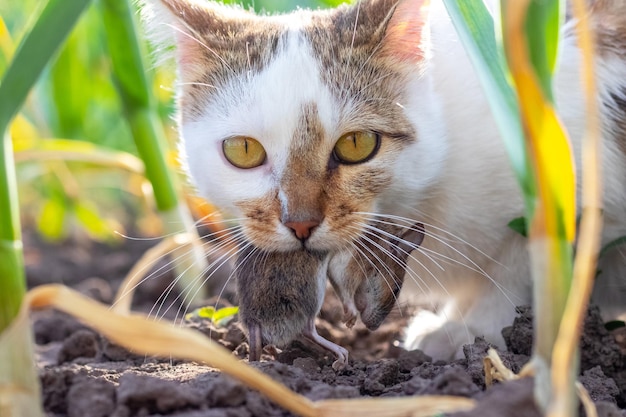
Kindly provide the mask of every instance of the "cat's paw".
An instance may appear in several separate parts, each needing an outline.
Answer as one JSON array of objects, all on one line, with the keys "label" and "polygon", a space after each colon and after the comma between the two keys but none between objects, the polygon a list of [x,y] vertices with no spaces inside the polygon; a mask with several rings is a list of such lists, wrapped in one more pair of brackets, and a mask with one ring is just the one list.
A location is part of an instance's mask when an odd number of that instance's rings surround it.
[{"label": "cat's paw", "polygon": [[448,360],[463,358],[463,345],[473,342],[475,336],[467,326],[462,323],[453,321],[448,321],[446,318],[427,310],[422,310],[413,318],[407,330],[404,346],[408,350],[419,349],[436,360]]}]

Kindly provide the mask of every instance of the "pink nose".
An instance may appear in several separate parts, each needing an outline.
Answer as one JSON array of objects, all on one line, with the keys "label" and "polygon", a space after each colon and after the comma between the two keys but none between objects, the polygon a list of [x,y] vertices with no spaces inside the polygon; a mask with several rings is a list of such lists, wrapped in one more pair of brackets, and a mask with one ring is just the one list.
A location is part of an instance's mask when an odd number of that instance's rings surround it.
[{"label": "pink nose", "polygon": [[312,229],[319,225],[319,222],[314,220],[310,220],[308,221],[292,221],[284,223],[284,225],[292,229],[298,239],[302,240],[306,239],[310,236]]}]

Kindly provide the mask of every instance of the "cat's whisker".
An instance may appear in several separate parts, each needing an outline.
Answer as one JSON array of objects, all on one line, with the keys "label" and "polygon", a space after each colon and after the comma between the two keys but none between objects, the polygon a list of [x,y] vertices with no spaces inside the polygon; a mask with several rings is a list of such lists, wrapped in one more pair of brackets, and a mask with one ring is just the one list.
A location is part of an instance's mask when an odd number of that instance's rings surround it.
[{"label": "cat's whisker", "polygon": [[[472,259],[449,243],[448,239],[442,237],[433,233],[430,229],[434,229],[448,234],[458,241],[469,246],[485,256],[489,256],[486,254],[467,242],[451,233],[448,232],[431,224],[421,221],[425,228],[424,234],[437,241],[455,252],[468,261],[479,270],[481,274],[491,279],[487,273],[475,263]],[[394,215],[380,214],[371,213],[371,215],[381,218],[401,221],[411,225],[416,222],[416,220]],[[390,222],[385,220],[381,220],[373,217],[370,221],[398,227],[402,227],[402,224],[395,222]]]},{"label": "cat's whisker", "polygon": [[[361,88],[365,89],[368,88],[372,85],[377,84],[381,81],[391,76],[393,74],[389,73],[385,73],[387,74],[383,74],[377,78],[374,79],[370,82]],[[378,100],[383,101],[391,102],[391,100],[383,98],[368,98],[368,99],[363,102],[365,102]]]},{"label": "cat's whisker", "polygon": [[200,86],[212,88],[216,90],[218,90],[219,89],[215,86],[211,84],[200,82],[176,82],[175,85],[178,86],[185,86],[187,85]]},{"label": "cat's whisker", "polygon": [[[130,289],[124,288],[122,296],[126,295],[133,291],[141,284],[157,275],[166,273],[174,269],[177,262],[183,257],[185,257],[193,253],[195,249],[190,246],[188,250],[181,251],[181,248],[174,248],[164,253],[163,256],[167,256],[178,251],[179,256],[170,260],[162,266],[143,278]],[[210,256],[214,251],[218,250],[223,246],[228,243],[228,239],[223,239],[224,243],[217,245],[212,251],[205,252],[205,256]],[[226,233],[225,235],[227,238],[229,233],[235,233],[240,226],[234,226],[231,232]],[[147,269],[152,267],[152,265],[146,265],[137,272],[141,273]],[[214,242],[203,242],[201,248],[212,244]]]},{"label": "cat's whisker", "polygon": [[[213,246],[213,248],[205,253],[208,256],[223,249],[224,247],[228,248],[232,243],[237,241],[241,233],[238,229],[241,227],[234,227],[227,239],[223,239],[216,244],[213,242],[204,242],[202,246]],[[153,314],[154,308],[159,302],[159,300],[162,300],[155,314],[158,317],[164,302],[173,289],[175,284],[180,280],[182,274],[179,274],[159,297],[156,301],[152,309],[150,310],[149,315]],[[200,271],[200,275],[204,275],[208,271],[215,265],[215,262],[211,262],[203,271]],[[188,251],[176,258],[179,259],[183,256],[188,256],[192,251]],[[177,260],[175,259],[166,264],[168,265],[172,264]],[[198,278],[196,278],[189,285],[194,285]],[[173,302],[177,301],[181,297],[179,295]],[[172,270],[173,266],[166,270],[165,272]],[[170,310],[168,308],[163,314]],[[216,270],[220,268],[219,267],[214,269]],[[185,291],[184,288],[181,293]]]},{"label": "cat's whisker", "polygon": [[[400,288],[401,286],[396,280],[395,273],[391,270],[389,265],[365,243],[357,239],[356,243],[361,245],[366,250],[381,264],[393,281],[393,288],[388,281],[385,275],[375,263],[371,261],[369,256],[365,254],[366,259],[370,260],[370,263],[384,280],[393,294],[395,300],[397,301],[395,294],[394,288]],[[391,259],[399,265],[402,266],[401,261],[396,256],[374,240],[364,235],[363,235],[361,239],[365,240],[383,253],[383,254]],[[380,238],[374,234],[373,234],[376,238]]]},{"label": "cat's whisker", "polygon": [[[238,253],[247,248],[251,245],[242,234],[239,239],[235,248],[232,248],[231,251],[224,255],[215,262],[220,261],[222,262],[215,269],[216,272],[218,270],[237,255]],[[230,272],[220,291],[217,295],[215,303],[215,307],[216,309],[228,284],[232,278],[235,271],[233,268]],[[211,275],[207,276],[202,284],[205,285],[211,277],[212,273]]]},{"label": "cat's whisker", "polygon": [[[403,265],[400,259],[381,246],[377,244],[378,248],[386,255],[395,262],[399,265],[403,267],[407,273],[414,273],[407,265]],[[421,262],[402,249],[398,247],[398,249],[405,253],[409,257],[415,260],[445,291],[445,287],[441,284],[434,274]],[[383,234],[387,234],[387,232],[370,225],[366,225],[366,229],[365,233],[370,234],[379,238],[381,237],[376,234],[370,230]],[[410,277],[417,286],[418,284],[418,288],[423,291],[423,289],[419,283],[415,280],[415,276],[419,278],[420,282],[425,285],[427,290],[430,291],[428,284],[420,277],[415,272],[415,275]],[[419,251],[420,247],[415,247],[411,242],[405,242]],[[388,234],[390,238],[398,239],[398,237],[392,234]]]},{"label": "cat's whisker", "polygon": [[[371,224],[364,224],[364,233],[372,235],[379,239],[381,234],[391,239],[402,240],[405,244],[414,249],[420,251],[423,255],[431,257],[424,253],[421,247],[398,237],[398,236],[376,227]],[[410,266],[406,265],[405,270],[405,279],[408,277],[417,287],[422,293],[427,294],[432,292],[427,282],[415,271]],[[399,247],[397,248],[406,254],[424,269],[438,285],[442,290],[449,298],[451,295],[445,286],[428,267],[425,266],[421,261],[411,254]],[[466,334],[468,343],[471,343],[471,334],[463,313],[457,304],[453,307],[462,324]],[[394,261],[399,263],[398,259],[378,244],[376,246]],[[409,229],[414,227],[398,224],[392,224],[382,221],[379,222],[383,224],[389,224],[395,227],[403,229]],[[429,298],[429,304],[433,312],[439,310],[436,302]],[[436,313],[447,320],[451,319],[448,313],[445,309]],[[454,339],[447,328],[443,328],[451,344]],[[437,265],[432,258],[430,259]]]},{"label": "cat's whisker", "polygon": [[[419,245],[419,250],[441,269],[446,270],[437,261],[425,252],[427,251],[447,260],[481,274],[485,273],[477,269],[460,261],[420,246]],[[371,218],[370,221],[379,223],[395,227],[399,227],[407,229],[412,228],[415,223],[415,220],[406,219],[402,220],[408,224],[402,224],[395,222],[391,222],[374,218]],[[428,227],[423,232],[425,236],[429,236],[436,240],[440,240],[442,238],[429,231],[430,227]],[[464,256],[462,253],[452,246],[448,245],[452,250]],[[379,217],[388,217],[385,215],[377,215],[371,212],[371,215],[375,215]],[[382,231],[385,235],[393,237],[394,236],[386,232]],[[422,224],[429,226],[426,222]],[[406,244],[411,243],[405,241]]]},{"label": "cat's whisker", "polygon": [[[195,298],[198,292],[206,284],[216,271],[217,271],[223,266],[237,253],[237,249],[240,243],[245,241],[244,233],[233,236],[233,240],[236,244],[235,248],[229,248],[227,252],[223,254],[211,263],[192,283],[188,284],[186,288],[182,290],[178,297],[173,301],[175,301],[184,293],[186,293],[176,313],[176,318],[181,314],[181,310],[184,305],[183,318],[188,313],[189,306],[186,300]],[[217,298],[218,303],[225,287],[224,285]],[[204,278],[203,277],[210,269],[214,270]],[[198,280],[202,280],[201,285],[195,285]],[[196,288],[192,294],[191,291],[194,288]]]},{"label": "cat's whisker", "polygon": [[[365,225],[366,233],[368,233],[367,229],[372,230],[379,233],[384,236],[390,238],[390,244],[392,240],[398,240],[408,246],[413,250],[417,250],[421,252],[434,264],[443,271],[446,269],[428,254],[423,251],[421,245],[417,245],[410,241],[405,240],[400,237],[369,224]],[[398,247],[405,254],[413,259],[411,255],[404,250]],[[412,227],[408,227],[402,226],[403,229],[415,229]],[[421,232],[425,235],[427,234],[423,231]]]},{"label": "cat's whisker", "polygon": [[[431,215],[423,212],[414,208],[409,208],[410,211],[415,211],[420,218],[426,218],[431,219],[434,223],[430,223],[422,222],[426,225],[431,229],[444,233],[449,236],[456,241],[461,243],[476,251],[481,255],[485,257],[491,262],[504,267],[504,265],[491,256],[481,249],[458,235],[451,232],[436,225],[435,223],[442,224]],[[397,219],[406,221],[411,222],[412,220],[408,218],[400,216],[396,216],[380,215],[379,216],[391,217]]]},{"label": "cat's whisker", "polygon": [[[445,268],[434,258],[436,258],[449,265],[455,265],[462,266],[474,272],[482,274],[481,271],[458,260],[419,245],[415,245],[411,242],[401,239],[400,239],[404,244],[420,252],[444,272]],[[381,229],[376,228],[380,233],[390,238],[399,239],[398,237]],[[405,229],[410,229],[414,226],[408,226],[396,224],[392,224],[396,227],[401,227]],[[414,256],[410,255],[410,258],[417,262],[419,261]],[[430,235],[427,231],[422,231],[426,237]],[[368,224],[366,227],[373,228],[374,226]]]},{"label": "cat's whisker", "polygon": [[[474,261],[465,254],[437,235],[431,232],[428,232],[429,229],[433,229],[447,233],[446,231],[433,225],[423,222],[426,230],[425,235],[439,242],[459,255],[477,269],[479,274],[487,278],[500,291],[507,301],[513,306],[517,305],[509,296],[509,290],[498,282],[492,277]],[[409,223],[410,222],[414,223],[414,220],[399,216],[389,215],[377,214],[378,217],[388,218],[398,220]],[[397,225],[397,223],[390,223],[383,220],[372,219],[371,222],[379,222],[386,224]],[[480,251],[472,245],[470,245],[460,238],[456,237],[460,241],[467,244],[474,249],[487,256],[489,256]],[[510,295],[515,295],[512,291]],[[454,236],[453,234],[449,233],[450,235]],[[462,262],[461,265],[465,265]]]}]

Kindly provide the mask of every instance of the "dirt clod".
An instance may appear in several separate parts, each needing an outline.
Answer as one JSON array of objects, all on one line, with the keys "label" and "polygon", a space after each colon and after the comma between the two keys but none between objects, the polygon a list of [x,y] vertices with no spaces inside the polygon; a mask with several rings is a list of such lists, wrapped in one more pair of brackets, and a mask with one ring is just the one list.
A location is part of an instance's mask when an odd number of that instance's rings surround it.
[{"label": "dirt clod", "polygon": [[[33,314],[44,409],[49,417],[100,416],[125,417],[148,416],[203,417],[283,417],[292,415],[258,393],[214,369],[198,364],[167,358],[161,359],[134,354],[110,342],[70,317],[54,311],[42,311]],[[478,406],[469,412],[453,414],[457,417],[534,417],[540,415],[533,401],[533,379],[525,379],[496,384],[488,389],[484,385],[483,359],[490,346],[480,338],[464,349],[465,359],[448,362],[435,361],[420,351],[404,351],[397,343],[409,317],[409,313],[394,314],[374,333],[359,325],[349,331],[341,322],[341,309],[334,297],[328,297],[317,322],[319,334],[349,349],[350,360],[345,369],[338,372],[331,367],[335,357],[308,344],[297,341],[282,349],[267,347],[260,362],[250,364],[295,391],[315,401],[324,399],[428,395],[449,395],[469,397],[478,400]],[[137,258],[145,252],[147,245],[132,242],[116,248],[93,243],[87,252],[82,245],[68,242],[59,247],[50,246],[31,237],[26,249],[37,252],[29,256],[28,277],[31,285],[50,281],[45,277],[52,277],[106,302]],[[616,334],[626,340],[625,332],[608,333],[605,329],[597,309],[591,309],[586,324],[581,353],[583,374],[580,379],[598,403],[601,417],[626,417],[626,388],[625,347],[615,342]],[[528,360],[532,346],[532,310],[523,306],[514,324],[503,331],[509,351],[499,353],[505,365],[517,373]],[[148,313],[162,302],[162,308],[156,316],[174,319],[180,307],[175,290],[163,301],[158,298],[174,277],[156,273],[136,295],[132,309]],[[181,324],[195,329],[214,339],[245,361],[248,350],[244,335],[236,321],[217,329],[210,321],[194,319]]]}]

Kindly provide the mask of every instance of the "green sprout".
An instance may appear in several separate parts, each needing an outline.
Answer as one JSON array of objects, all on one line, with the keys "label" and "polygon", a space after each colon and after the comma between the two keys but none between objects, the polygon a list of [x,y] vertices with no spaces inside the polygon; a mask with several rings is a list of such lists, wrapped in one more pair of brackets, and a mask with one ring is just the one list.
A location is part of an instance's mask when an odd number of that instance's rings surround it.
[{"label": "green sprout", "polygon": [[212,306],[204,306],[206,307],[201,307],[189,313],[185,317],[186,320],[190,320],[194,318],[207,319],[211,321],[216,327],[224,327],[228,325],[236,315],[240,309],[236,306],[230,306],[217,309]]}]

